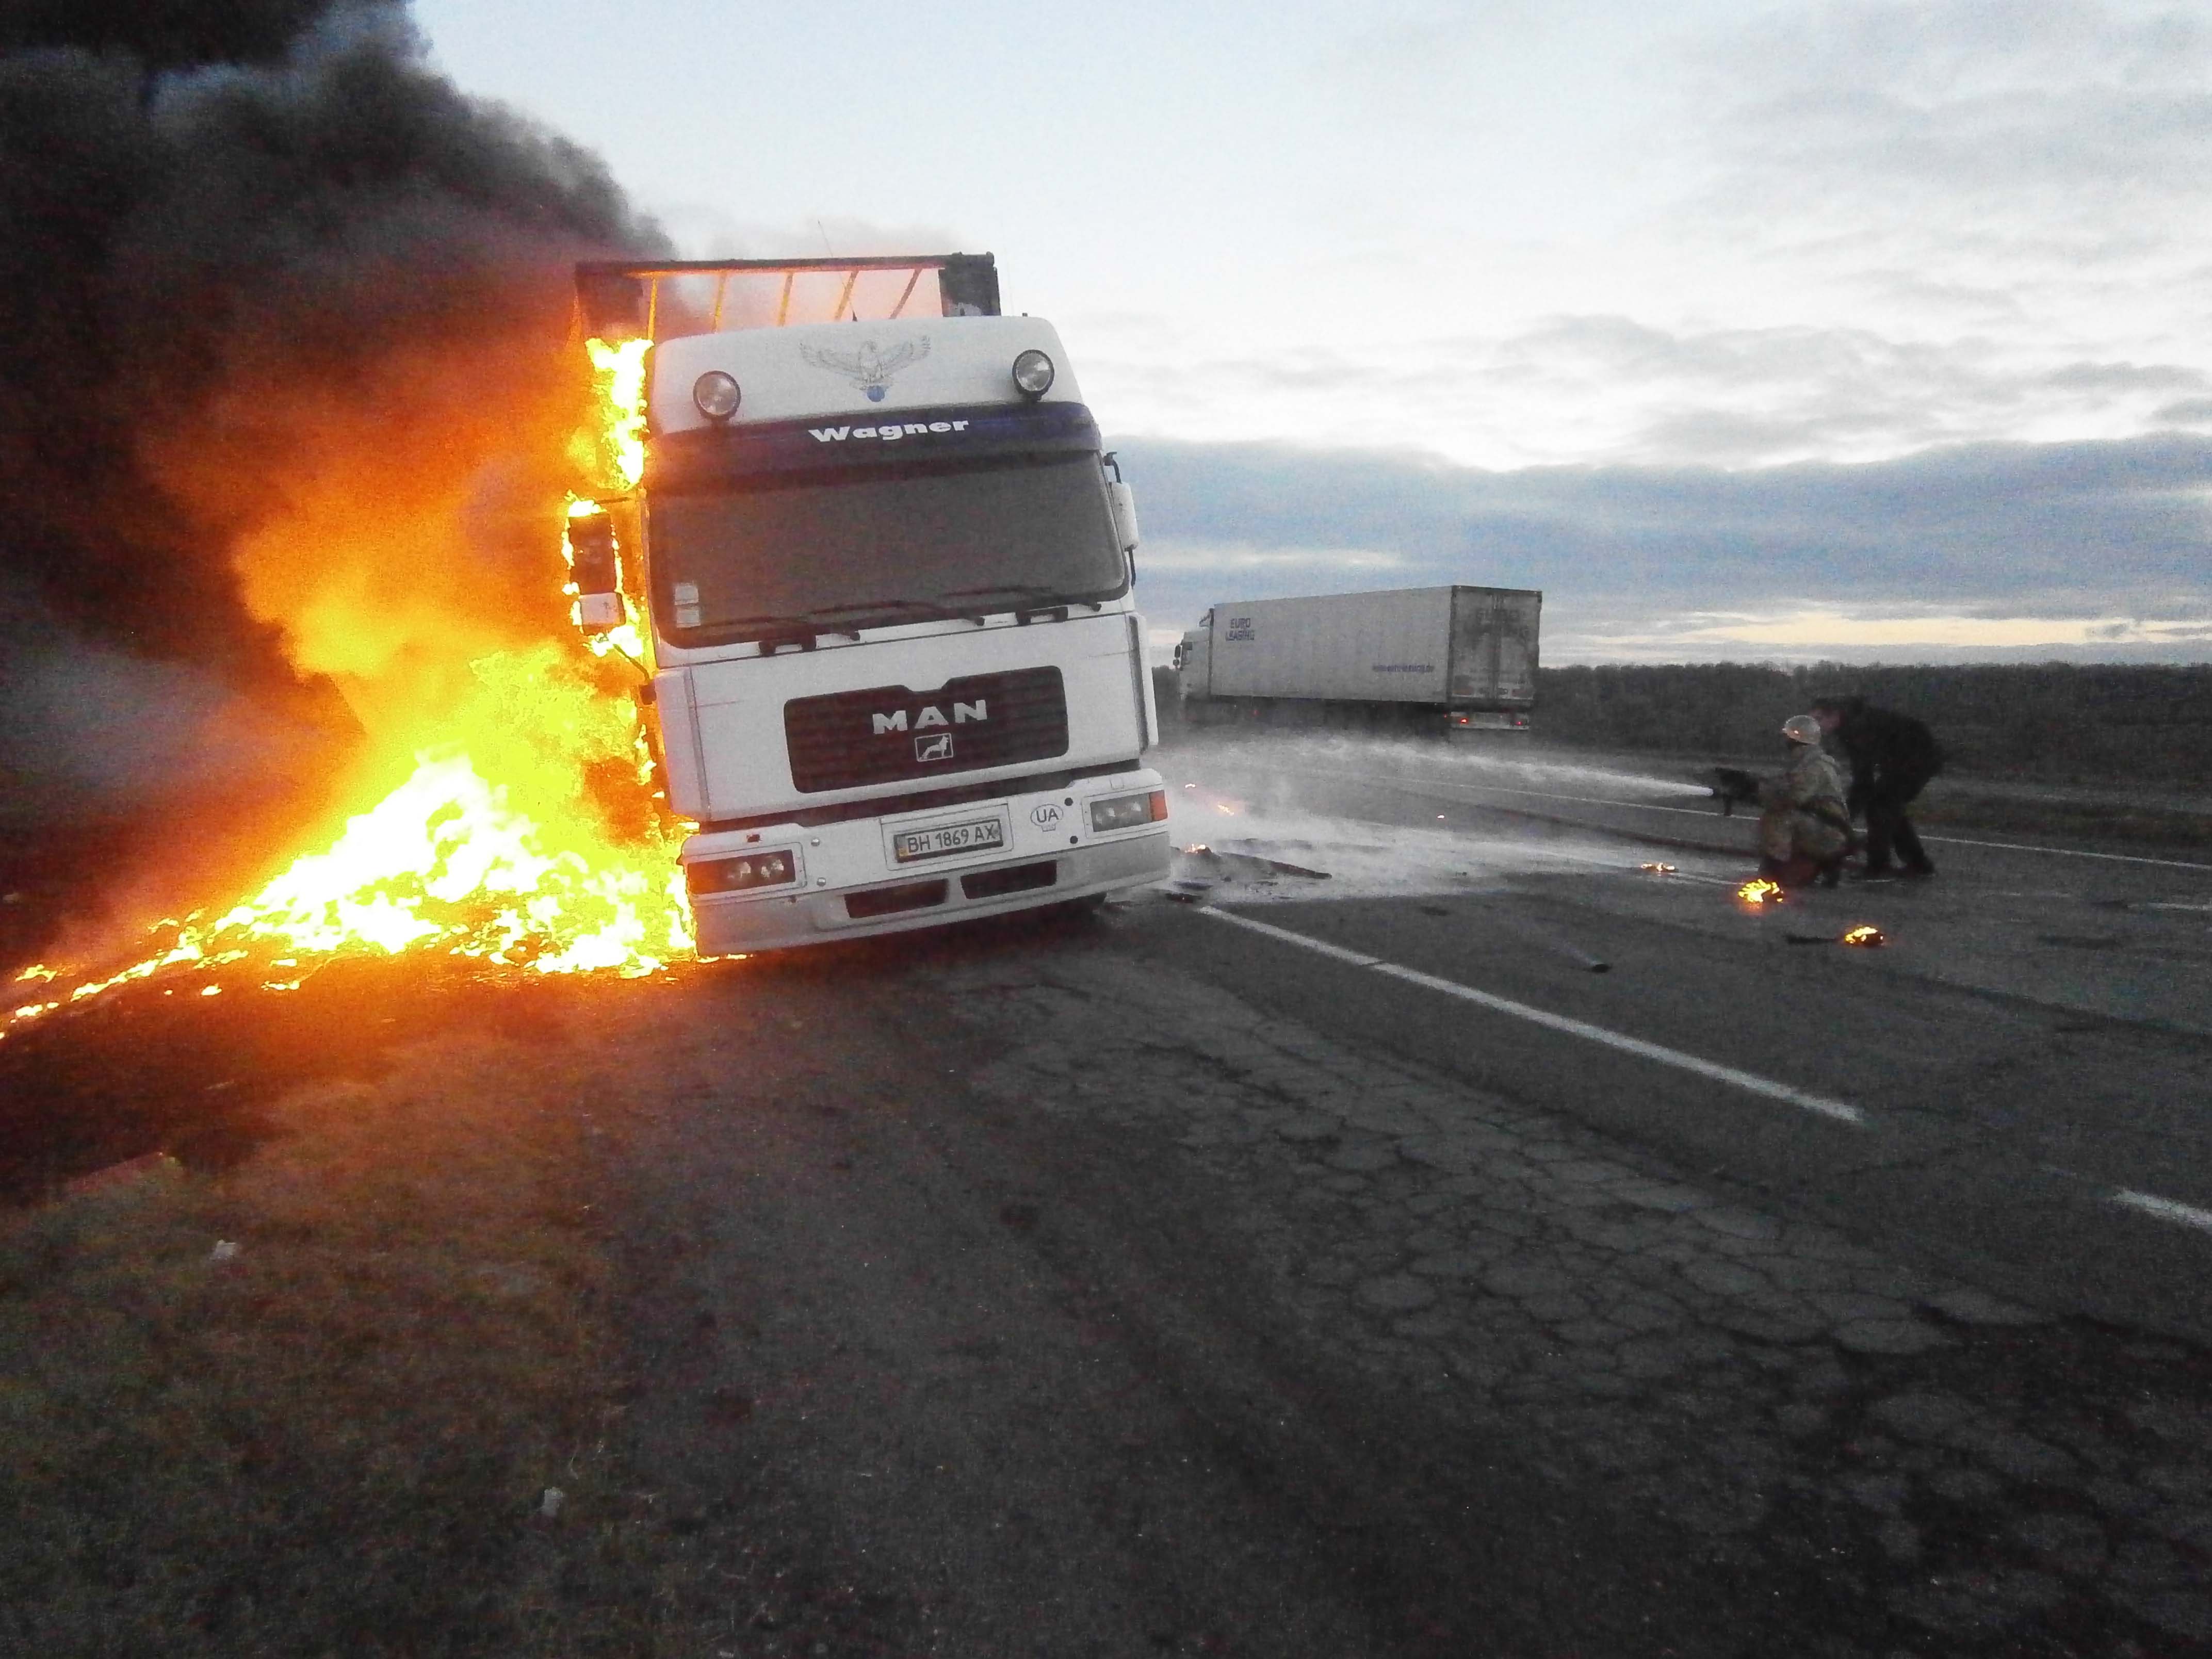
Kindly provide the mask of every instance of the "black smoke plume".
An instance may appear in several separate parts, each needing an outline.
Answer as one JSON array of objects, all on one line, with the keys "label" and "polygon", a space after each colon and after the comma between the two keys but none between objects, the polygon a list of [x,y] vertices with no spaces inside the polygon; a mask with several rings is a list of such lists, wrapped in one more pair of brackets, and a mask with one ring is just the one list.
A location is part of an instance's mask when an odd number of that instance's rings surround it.
[{"label": "black smoke plume", "polygon": [[[467,96],[433,70],[403,4],[389,0],[15,0],[0,3],[0,837],[55,817],[143,807],[240,767],[297,770],[299,752],[348,724],[343,704],[300,666],[281,626],[241,590],[234,550],[285,503],[301,410],[349,393],[398,400],[384,416],[402,424],[408,411],[385,366],[397,351],[483,351],[486,342],[562,341],[571,259],[662,247],[593,155],[499,106]],[[540,464],[484,467],[483,534],[451,559],[542,568],[543,538],[516,545],[523,515],[501,497],[544,493]]]}]

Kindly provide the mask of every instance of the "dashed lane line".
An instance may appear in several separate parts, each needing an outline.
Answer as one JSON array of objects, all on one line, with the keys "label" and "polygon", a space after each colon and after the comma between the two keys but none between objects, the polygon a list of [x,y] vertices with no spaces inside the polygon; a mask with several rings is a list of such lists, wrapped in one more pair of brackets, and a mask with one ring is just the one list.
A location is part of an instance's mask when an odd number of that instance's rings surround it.
[{"label": "dashed lane line", "polygon": [[2167,1221],[2212,1233],[2212,1212],[2152,1194],[2130,1189],[2117,1189],[2111,1196],[2113,1202]]},{"label": "dashed lane line", "polygon": [[1352,967],[1372,971],[1554,1030],[1723,1084],[1863,1129],[1868,1127],[1865,1113],[1849,1103],[1803,1091],[1778,1081],[1495,994],[1227,911],[1206,906],[1200,914],[1282,942],[1291,944]]}]

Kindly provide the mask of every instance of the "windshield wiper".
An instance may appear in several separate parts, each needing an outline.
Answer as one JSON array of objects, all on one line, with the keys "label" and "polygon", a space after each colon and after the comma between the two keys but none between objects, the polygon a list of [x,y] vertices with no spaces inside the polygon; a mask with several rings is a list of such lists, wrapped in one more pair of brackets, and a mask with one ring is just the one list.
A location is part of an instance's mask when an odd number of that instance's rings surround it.
[{"label": "windshield wiper", "polygon": [[1095,610],[1103,608],[1102,602],[1095,599],[1068,596],[1054,588],[1032,585],[1002,584],[950,591],[942,596],[947,599],[1000,597],[1015,601],[1025,601],[1039,605],[1085,605]]},{"label": "windshield wiper", "polygon": [[826,621],[855,615],[897,614],[940,619],[958,616],[960,612],[936,604],[899,599],[888,599],[819,607],[777,620],[794,623]]},{"label": "windshield wiper", "polygon": [[884,618],[925,620],[961,619],[981,622],[970,613],[917,600],[883,599],[825,606],[795,613],[732,619],[726,626],[744,630],[741,637],[757,638],[764,650],[792,644],[811,650],[815,635],[842,636],[857,641],[860,638],[858,623]]}]

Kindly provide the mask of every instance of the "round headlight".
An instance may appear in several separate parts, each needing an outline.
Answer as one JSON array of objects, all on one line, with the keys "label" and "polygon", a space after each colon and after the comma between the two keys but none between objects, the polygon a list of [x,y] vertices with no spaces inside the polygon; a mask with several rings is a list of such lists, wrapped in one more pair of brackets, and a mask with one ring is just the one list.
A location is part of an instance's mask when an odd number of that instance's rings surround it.
[{"label": "round headlight", "polygon": [[1013,362],[1012,372],[1013,380],[1019,392],[1031,398],[1039,398],[1050,388],[1054,378],[1055,367],[1048,355],[1039,349],[1031,349],[1021,352]]},{"label": "round headlight", "polygon": [[708,371],[696,380],[693,391],[694,402],[702,414],[713,422],[725,422],[732,418],[740,405],[741,393],[738,383],[729,374],[720,371]]}]

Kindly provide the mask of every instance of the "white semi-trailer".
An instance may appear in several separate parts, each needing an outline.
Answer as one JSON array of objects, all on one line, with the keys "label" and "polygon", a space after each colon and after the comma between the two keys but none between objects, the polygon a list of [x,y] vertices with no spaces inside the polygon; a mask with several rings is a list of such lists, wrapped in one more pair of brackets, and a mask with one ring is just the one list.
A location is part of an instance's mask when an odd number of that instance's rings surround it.
[{"label": "white semi-trailer", "polygon": [[1303,725],[1378,724],[1445,732],[1527,732],[1536,694],[1541,592],[1470,586],[1218,603],[1178,646],[1175,659],[1186,719],[1194,724],[1252,723]]},{"label": "white semi-trailer", "polygon": [[[573,526],[582,617],[604,627],[641,610],[653,723],[672,806],[699,824],[681,851],[700,952],[713,956],[904,929],[1103,895],[1162,877],[1170,855],[1161,779],[1143,760],[1157,733],[1142,622],[1133,605],[1135,513],[1050,323],[999,314],[996,272],[989,255],[578,267],[586,327],[649,334],[642,483],[599,520]],[[822,289],[826,276],[839,320],[785,326],[797,283]],[[925,276],[939,314],[905,314]],[[774,304],[742,299],[767,279]],[[873,282],[878,315],[856,315]]]}]

